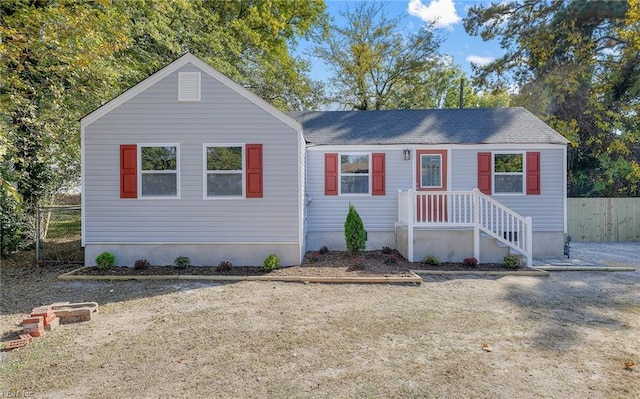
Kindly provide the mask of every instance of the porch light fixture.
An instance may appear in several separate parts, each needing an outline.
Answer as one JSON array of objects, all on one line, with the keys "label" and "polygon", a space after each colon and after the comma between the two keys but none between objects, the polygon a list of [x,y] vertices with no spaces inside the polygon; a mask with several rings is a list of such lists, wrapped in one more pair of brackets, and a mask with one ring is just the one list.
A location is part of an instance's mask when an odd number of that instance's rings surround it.
[{"label": "porch light fixture", "polygon": [[403,153],[404,160],[410,160],[411,158],[411,150],[409,149],[405,149],[404,148]]}]

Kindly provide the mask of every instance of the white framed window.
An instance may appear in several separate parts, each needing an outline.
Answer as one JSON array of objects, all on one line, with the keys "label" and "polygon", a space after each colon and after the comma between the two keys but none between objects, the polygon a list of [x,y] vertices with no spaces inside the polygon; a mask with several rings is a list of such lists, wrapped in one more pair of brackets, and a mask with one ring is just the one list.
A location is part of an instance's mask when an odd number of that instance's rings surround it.
[{"label": "white framed window", "polygon": [[493,175],[494,183],[493,185],[495,194],[524,194],[525,181],[524,166],[524,153],[520,152],[497,152],[493,154]]},{"label": "white framed window", "polygon": [[178,102],[197,102],[201,100],[201,76],[200,72],[178,72]]},{"label": "white framed window", "polygon": [[339,177],[340,195],[346,195],[361,194],[368,195],[372,192],[370,191],[371,183],[371,163],[371,157],[369,153],[341,153],[339,156]]},{"label": "white framed window", "polygon": [[139,170],[140,176],[139,181],[141,197],[160,198],[178,198],[180,185],[179,176],[179,144],[139,144]]},{"label": "white framed window", "polygon": [[443,185],[442,180],[442,155],[438,154],[421,154],[420,157],[420,182],[421,188],[442,188]]},{"label": "white framed window", "polygon": [[203,145],[204,157],[204,198],[240,198],[244,197],[245,178],[244,173],[245,157],[244,144],[207,144]]}]

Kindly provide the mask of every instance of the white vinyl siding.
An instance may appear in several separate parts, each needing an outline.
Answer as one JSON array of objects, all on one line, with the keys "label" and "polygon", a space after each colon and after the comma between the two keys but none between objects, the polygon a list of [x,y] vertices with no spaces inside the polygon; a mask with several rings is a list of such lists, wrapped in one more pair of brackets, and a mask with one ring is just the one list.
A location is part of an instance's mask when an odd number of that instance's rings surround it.
[{"label": "white vinyl siding", "polygon": [[[397,220],[397,191],[415,188],[413,160],[404,161],[402,148],[386,148],[382,146],[371,149],[371,152],[384,152],[386,165],[385,175],[386,185],[386,196],[324,196],[324,153],[346,153],[351,149],[346,146],[344,150],[336,151],[335,146],[330,150],[325,150],[321,147],[309,147],[307,154],[307,194],[311,201],[307,209],[308,219],[307,232],[342,232],[344,223],[350,202],[354,204],[360,215],[367,231],[392,231]],[[556,148],[528,149],[526,151],[539,151],[541,155],[541,195],[531,195],[499,196],[497,200],[524,216],[532,216],[534,231],[564,232],[563,145]],[[448,157],[448,178],[450,190],[457,191],[470,191],[477,187],[477,152],[492,152],[492,147],[479,145],[477,149],[467,149],[451,146]],[[419,149],[428,149],[427,145]],[[513,152],[519,152],[514,148]]]},{"label": "white vinyl siding", "polygon": [[[309,147],[306,155],[307,175],[307,194],[310,201],[307,211],[307,232],[336,232],[343,235],[345,219],[349,208],[349,203],[353,203],[362,219],[366,230],[370,232],[382,231],[392,232],[397,221],[397,193],[399,189],[406,190],[413,187],[413,174],[412,170],[413,160],[404,160],[402,148],[390,148],[378,147],[367,151],[353,150],[345,146],[344,150],[325,150],[321,147]],[[337,153],[341,154],[354,153],[385,153],[385,179],[386,183],[385,195],[324,195],[324,159],[325,153]]]},{"label": "white vinyl siding", "polygon": [[[299,154],[298,131],[206,74],[202,72],[202,101],[183,103],[177,102],[178,72],[200,71],[195,66],[187,65],[163,79],[105,115],[86,126],[84,130],[84,159],[85,243],[105,242],[150,243],[173,242],[196,243],[221,242],[299,242],[300,231]],[[131,143],[179,143],[180,197],[156,201],[133,201],[119,198],[119,145]],[[248,199],[240,201],[204,201],[203,172],[203,143],[235,143],[263,143],[263,198]]]},{"label": "white vinyl siding", "polygon": [[[540,151],[541,195],[496,195],[494,199],[524,216],[531,216],[533,220],[533,231],[564,232],[564,165],[563,161],[564,155],[564,146],[558,144],[557,148],[551,149],[547,147],[541,149],[529,148],[521,152],[532,151]],[[455,191],[471,190],[477,187],[477,152],[492,152],[490,146],[478,146],[478,149],[458,149],[454,148],[450,151],[451,163],[451,170],[449,175],[451,179],[451,189]],[[500,150],[499,152],[519,153],[521,149],[514,147],[514,150]]]}]

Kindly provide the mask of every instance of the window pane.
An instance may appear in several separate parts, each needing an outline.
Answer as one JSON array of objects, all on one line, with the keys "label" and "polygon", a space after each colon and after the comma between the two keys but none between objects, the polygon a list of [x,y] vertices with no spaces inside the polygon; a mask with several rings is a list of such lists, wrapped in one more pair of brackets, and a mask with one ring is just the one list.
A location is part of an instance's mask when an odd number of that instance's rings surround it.
[{"label": "window pane", "polygon": [[341,176],[341,194],[347,194],[359,193],[368,194],[369,192],[369,176]]},{"label": "window pane", "polygon": [[441,157],[437,155],[421,155],[421,187],[442,187],[441,178]]},{"label": "window pane", "polygon": [[341,155],[341,174],[349,173],[365,174],[369,173],[369,155]]},{"label": "window pane", "polygon": [[176,170],[177,160],[176,156],[177,152],[176,147],[141,147],[141,160],[142,170]]},{"label": "window pane", "polygon": [[207,147],[207,170],[242,170],[242,147]]},{"label": "window pane", "polygon": [[522,175],[495,175],[495,193],[523,193],[523,179]]},{"label": "window pane", "polygon": [[495,172],[499,173],[502,172],[523,172],[523,158],[522,154],[495,154]]},{"label": "window pane", "polygon": [[142,196],[177,196],[177,177],[176,173],[147,173],[142,175]]},{"label": "window pane", "polygon": [[226,173],[222,174],[210,173],[207,176],[207,196],[242,196],[242,173]]}]

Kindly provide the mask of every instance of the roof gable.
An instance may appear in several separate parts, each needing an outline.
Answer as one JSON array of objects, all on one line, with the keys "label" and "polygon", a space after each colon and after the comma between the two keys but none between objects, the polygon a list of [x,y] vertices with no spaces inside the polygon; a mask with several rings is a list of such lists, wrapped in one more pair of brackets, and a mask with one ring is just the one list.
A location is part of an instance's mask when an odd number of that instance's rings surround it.
[{"label": "roof gable", "polygon": [[94,122],[138,95],[139,94],[186,65],[191,64],[200,70],[276,118],[297,131],[303,130],[300,125],[296,120],[246,89],[231,79],[219,72],[191,53],[187,53],[176,60],[103,105],[85,116],[81,120],[81,125],[86,126]]},{"label": "roof gable", "polygon": [[485,109],[478,108],[468,109],[387,110],[379,111],[344,111],[290,112],[289,114],[302,124],[305,139],[309,144],[325,145],[417,144],[565,144],[569,141],[527,110],[521,107]]}]

